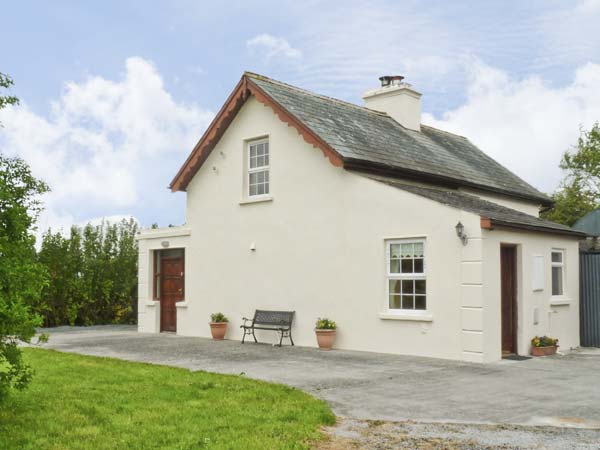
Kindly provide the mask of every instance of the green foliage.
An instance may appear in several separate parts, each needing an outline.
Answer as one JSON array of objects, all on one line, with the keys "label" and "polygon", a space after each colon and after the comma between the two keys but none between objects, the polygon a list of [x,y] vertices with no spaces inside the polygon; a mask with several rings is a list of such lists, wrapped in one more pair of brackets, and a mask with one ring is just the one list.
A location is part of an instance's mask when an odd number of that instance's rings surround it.
[{"label": "green foliage", "polygon": [[566,225],[572,226],[577,220],[585,215],[599,206],[593,195],[583,189],[579,181],[575,179],[576,180],[564,181],[562,185],[552,196],[554,203],[553,207],[549,210],[541,213],[542,218]]},{"label": "green foliage", "polygon": [[60,232],[53,233],[50,229],[43,236],[38,258],[50,274],[49,282],[43,291],[40,302],[34,304],[35,310],[43,317],[45,326],[72,325],[88,325],[112,323],[134,323],[135,317],[137,294],[137,266],[138,248],[135,238],[138,228],[135,220],[131,219],[114,224],[103,223],[97,226],[89,224],[82,228],[73,225],[67,238]]},{"label": "green foliage", "polygon": [[216,323],[224,323],[229,322],[229,319],[223,314],[224,313],[219,312],[211,314],[211,322]]},{"label": "green foliage", "polygon": [[531,345],[535,347],[545,347],[558,345],[558,339],[547,337],[549,336],[544,336],[540,337],[536,336],[531,340]]},{"label": "green foliage", "polygon": [[19,341],[30,342],[41,322],[41,318],[32,312],[29,305],[39,302],[41,291],[47,281],[47,274],[44,267],[37,261],[35,250],[35,223],[41,210],[40,195],[48,191],[48,187],[44,183],[33,176],[29,167],[24,161],[18,158],[11,158],[0,154],[0,401],[14,388],[23,389],[31,379],[32,373],[28,366],[23,363],[20,349],[17,345]]},{"label": "green foliage", "polygon": [[560,166],[565,171],[566,175],[557,191],[552,196],[555,203],[552,209],[543,213],[541,217],[560,223],[571,226],[580,218],[592,210],[600,207],[600,127],[597,121],[589,131],[582,130],[574,151],[564,153]]},{"label": "green foliage", "polygon": [[[10,95],[0,95],[0,109],[1,109],[8,105],[16,105],[20,102],[17,97]],[[9,89],[14,83],[11,77],[5,74],[0,72],[0,88]]]},{"label": "green foliage", "polygon": [[156,365],[77,355],[39,349],[25,349],[26,360],[35,368],[36,376],[28,390],[10,397],[5,408],[0,408],[0,449],[55,449],[103,450],[164,449],[289,449],[309,449],[311,441],[322,436],[319,431],[321,425],[334,425],[335,418],[326,403],[292,387],[252,380],[245,377],[210,373]]},{"label": "green foliage", "polygon": [[316,322],[315,328],[319,330],[333,330],[337,329],[337,325],[334,321],[327,318],[318,318]]},{"label": "green foliage", "polygon": [[589,131],[581,130],[576,149],[574,153],[565,152],[560,167],[564,170],[568,171],[568,176],[578,181],[581,185],[583,190],[587,192],[597,200],[600,199],[600,126],[597,121]]}]

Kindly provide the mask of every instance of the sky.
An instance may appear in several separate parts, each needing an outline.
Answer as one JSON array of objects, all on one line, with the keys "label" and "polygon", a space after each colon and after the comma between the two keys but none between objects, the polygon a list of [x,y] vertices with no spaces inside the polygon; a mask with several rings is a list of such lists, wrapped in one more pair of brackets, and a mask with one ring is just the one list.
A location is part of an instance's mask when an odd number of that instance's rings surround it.
[{"label": "sky", "polygon": [[26,159],[36,176],[45,180],[53,190],[43,197],[46,208],[38,223],[41,230],[133,216],[142,226],[180,224],[185,222],[185,193],[171,193],[167,186],[243,73],[247,69],[319,93],[361,104],[361,93],[377,86],[380,74],[402,74],[422,95],[423,123],[466,136],[488,154],[545,193],[557,188],[562,175],[558,165],[563,152],[572,148],[581,132],[600,118],[600,0],[456,1],[282,1],[206,2],[186,0],[156,1],[22,1],[4,4],[0,41],[0,72],[11,74],[16,84],[10,91],[21,99],[21,105],[0,111],[0,152]]}]

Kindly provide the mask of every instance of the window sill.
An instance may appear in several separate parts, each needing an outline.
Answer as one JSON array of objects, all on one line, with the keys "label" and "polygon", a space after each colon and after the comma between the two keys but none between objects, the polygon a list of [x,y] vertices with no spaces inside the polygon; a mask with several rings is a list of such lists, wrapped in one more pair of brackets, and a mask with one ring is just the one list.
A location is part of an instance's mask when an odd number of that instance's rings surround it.
[{"label": "window sill", "polygon": [[384,313],[379,314],[380,319],[385,320],[415,321],[422,322],[432,322],[433,318],[432,314],[424,313],[397,313],[388,312]]},{"label": "window sill", "polygon": [[148,307],[154,307],[160,304],[160,301],[158,300],[153,300],[149,301],[146,301],[145,306]]},{"label": "window sill", "polygon": [[273,201],[273,197],[269,195],[266,195],[262,196],[256,196],[256,198],[252,197],[242,199],[239,203],[241,205],[257,203],[268,202]]},{"label": "window sill", "polygon": [[556,297],[550,299],[550,305],[553,306],[569,305],[572,303],[570,299],[562,297]]},{"label": "window sill", "polygon": [[176,308],[186,308],[188,307],[188,303],[185,301],[180,301],[175,303]]}]

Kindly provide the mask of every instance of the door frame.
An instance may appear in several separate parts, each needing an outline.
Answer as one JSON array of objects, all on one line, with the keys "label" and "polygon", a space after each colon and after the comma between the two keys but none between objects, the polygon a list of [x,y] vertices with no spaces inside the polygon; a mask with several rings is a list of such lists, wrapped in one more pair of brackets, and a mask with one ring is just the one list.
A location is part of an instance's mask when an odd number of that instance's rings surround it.
[{"label": "door frame", "polygon": [[[170,330],[164,330],[163,325],[163,301],[164,297],[163,293],[165,272],[163,269],[163,262],[166,260],[180,260],[182,269],[181,283],[182,283],[181,299],[175,302],[175,333],[177,330],[177,303],[185,300],[185,248],[175,248],[171,249],[155,250],[155,258],[160,258],[158,266],[159,270],[158,278],[160,279],[159,284],[159,295],[158,299],[160,303],[158,311],[158,320],[159,332],[174,332]],[[172,250],[181,251],[181,254],[176,256],[162,256],[167,254]],[[156,276],[155,281],[156,283]]]},{"label": "door frame", "polygon": [[[501,355],[510,354],[519,354],[519,348],[518,331],[520,323],[519,320],[519,284],[518,245],[514,244],[502,243],[500,245],[500,329],[501,333],[500,340],[500,344]],[[503,285],[504,264],[502,254],[504,249],[510,249],[512,252],[512,260],[513,266],[510,275],[512,279],[512,334],[511,338],[512,342],[512,352],[505,354],[504,345],[504,324],[505,318],[502,313],[504,304]]]}]

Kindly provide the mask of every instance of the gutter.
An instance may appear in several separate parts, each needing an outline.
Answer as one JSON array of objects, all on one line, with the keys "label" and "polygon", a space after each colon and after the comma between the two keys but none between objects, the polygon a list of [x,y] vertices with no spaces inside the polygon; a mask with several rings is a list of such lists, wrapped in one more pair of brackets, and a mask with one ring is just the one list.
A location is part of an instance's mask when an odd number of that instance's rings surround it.
[{"label": "gutter", "polygon": [[415,170],[400,168],[396,166],[353,158],[343,157],[344,169],[368,173],[394,177],[401,176],[405,178],[423,182],[424,181],[450,188],[469,187],[474,188],[493,193],[505,195],[519,199],[537,202],[545,207],[552,207],[553,203],[550,198],[534,196],[478,184],[441,175],[436,175]]}]

